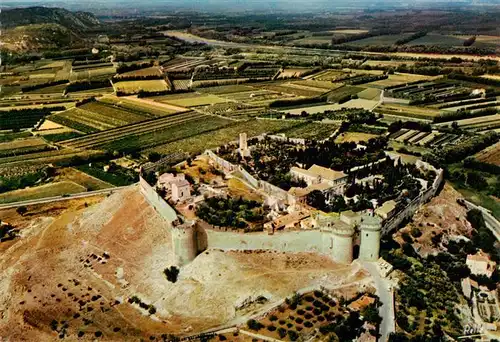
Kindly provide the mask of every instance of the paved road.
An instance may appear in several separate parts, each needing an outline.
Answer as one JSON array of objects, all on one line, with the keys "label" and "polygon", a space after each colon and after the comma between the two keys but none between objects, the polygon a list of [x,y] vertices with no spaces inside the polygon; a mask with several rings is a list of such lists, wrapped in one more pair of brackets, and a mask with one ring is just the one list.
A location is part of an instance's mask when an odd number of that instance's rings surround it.
[{"label": "paved road", "polygon": [[63,201],[72,199],[89,197],[102,194],[107,194],[134,186],[134,185],[115,187],[107,189],[72,194],[65,196],[57,196],[42,198],[39,199],[22,201],[3,204],[0,204],[0,209],[6,209],[38,204],[48,203],[52,202]]},{"label": "paved road", "polygon": [[379,297],[382,304],[379,309],[379,313],[382,318],[380,329],[381,336],[379,341],[384,342],[388,341],[389,334],[395,331],[395,318],[393,298],[393,294],[390,288],[390,283],[387,279],[383,278],[380,274],[377,266],[375,262],[362,262],[362,265],[367,269],[374,280],[375,285],[376,289],[376,293]]}]

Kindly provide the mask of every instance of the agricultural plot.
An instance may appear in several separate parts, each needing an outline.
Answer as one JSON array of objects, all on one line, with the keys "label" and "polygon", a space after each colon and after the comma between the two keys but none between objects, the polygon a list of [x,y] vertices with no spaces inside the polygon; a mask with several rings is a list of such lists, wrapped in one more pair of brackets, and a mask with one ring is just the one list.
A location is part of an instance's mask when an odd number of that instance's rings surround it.
[{"label": "agricultural plot", "polygon": [[324,36],[312,36],[291,41],[292,46],[293,45],[315,45],[322,44],[331,45],[331,42],[333,35],[326,35]]},{"label": "agricultural plot", "polygon": [[363,141],[366,142],[371,139],[374,138],[378,137],[378,135],[366,133],[356,132],[345,132],[341,134],[335,139],[336,144],[337,143],[352,142],[358,143]]},{"label": "agricultural plot", "polygon": [[[192,133],[201,128],[205,124],[212,122],[211,119],[220,119],[216,117],[209,117],[196,112],[186,112],[163,117],[109,130],[75,139],[69,140],[62,143],[64,146],[75,149],[89,149],[104,145],[112,146],[123,149],[129,146],[136,146],[141,143],[144,143],[149,138],[148,143],[163,143],[159,138],[169,139],[170,131],[170,127],[178,127],[182,126],[187,129],[191,128],[190,124],[187,128],[183,126],[191,122],[198,123],[200,127],[194,129]],[[218,121],[212,121],[221,124],[228,124],[227,120],[221,119]],[[139,138],[144,135],[148,136],[146,138]]]},{"label": "agricultural plot", "polygon": [[42,198],[59,196],[84,192],[88,189],[80,185],[73,182],[68,181],[64,181],[24,189],[11,191],[6,193],[0,194],[0,203],[8,203],[20,201],[33,200]]},{"label": "agricultural plot", "polygon": [[365,88],[358,87],[354,86],[344,86],[337,89],[336,89],[328,94],[328,101],[331,102],[338,102],[348,96],[357,94],[365,89]]},{"label": "agricultural plot", "polygon": [[163,97],[159,102],[164,103],[185,107],[194,107],[199,106],[210,105],[229,101],[218,96],[207,94],[209,95],[191,94],[184,94],[188,96],[177,98],[172,98],[168,95]]},{"label": "agricultural plot", "polygon": [[427,34],[427,35],[407,43],[407,45],[428,45],[448,47],[455,46],[463,46],[464,41],[468,38],[470,38],[470,36],[466,38],[458,36],[445,35],[437,34]]},{"label": "agricultural plot", "polygon": [[242,103],[232,102],[228,102],[226,103],[221,103],[208,106],[200,108],[206,113],[210,114],[219,115],[230,117],[236,119],[243,119],[252,117],[257,116],[261,113],[266,110],[266,107],[255,107],[247,105]]},{"label": "agricultural plot", "polygon": [[499,142],[476,154],[475,157],[478,160],[482,162],[492,164],[500,167],[500,142]]},{"label": "agricultural plot", "polygon": [[281,94],[289,97],[298,96],[311,97],[318,96],[325,91],[321,91],[308,89],[297,87],[289,87],[284,84],[280,84],[270,84],[262,85],[261,88]]},{"label": "agricultural plot", "polygon": [[330,82],[345,78],[349,73],[347,73],[341,70],[334,69],[332,70],[325,70],[316,74],[309,78],[307,79],[311,79],[321,81],[325,81]]},{"label": "agricultural plot", "polygon": [[103,76],[111,76],[115,74],[116,74],[116,68],[112,66],[108,67],[106,67],[89,69],[74,71],[71,72],[70,76],[70,80],[73,81],[93,79]]},{"label": "agricultural plot", "polygon": [[372,88],[368,88],[364,90],[357,94],[360,99],[370,100],[375,101],[379,101],[380,97],[382,91],[380,89]]},{"label": "agricultural plot", "polygon": [[198,89],[198,92],[203,94],[207,93],[215,95],[223,95],[237,93],[242,92],[246,92],[251,91],[256,89],[252,87],[247,85],[239,84],[235,84],[237,85],[228,85],[211,87],[203,88]]},{"label": "agricultural plot", "polygon": [[434,79],[435,77],[421,75],[407,74],[399,73],[396,73],[389,75],[389,78],[372,82],[365,84],[368,86],[373,86],[382,89],[392,86],[402,85],[413,82],[417,81],[430,80]]},{"label": "agricultural plot", "polygon": [[441,111],[436,109],[426,107],[408,106],[401,105],[395,104],[383,104],[376,107],[374,111],[380,114],[414,118],[424,120],[432,120],[435,116],[440,115]]},{"label": "agricultural plot", "polygon": [[313,69],[307,68],[286,68],[278,75],[277,79],[288,78],[297,78],[301,77],[306,73],[310,72]]},{"label": "agricultural plot", "polygon": [[53,148],[47,145],[44,140],[36,137],[32,137],[30,138],[15,140],[8,142],[0,143],[0,158],[4,158],[8,157],[24,155],[37,152],[46,151]]},{"label": "agricultural plot", "polygon": [[171,123],[148,133],[141,133],[127,136],[126,138],[115,140],[107,144],[101,146],[101,148],[109,151],[140,150],[183,139],[187,137],[199,135],[204,132],[217,130],[218,128],[229,125],[232,121],[217,117],[200,115],[199,117],[195,116],[189,119],[182,120]]},{"label": "agricultural plot", "polygon": [[399,40],[409,37],[411,34],[409,33],[407,34],[387,35],[383,35],[372,37],[367,38],[359,40],[352,41],[344,44],[345,45],[359,46],[382,45],[392,45],[394,44]]},{"label": "agricultural plot", "polygon": [[293,138],[298,138],[319,140],[323,140],[329,138],[339,127],[339,125],[322,123],[307,122],[303,124],[295,126],[287,130],[282,131],[286,137]]},{"label": "agricultural plot", "polygon": [[310,89],[317,92],[324,92],[341,87],[341,85],[337,84],[327,81],[314,80],[308,79],[310,80],[300,80],[287,83],[283,84],[286,86],[301,87],[307,87],[304,89]]},{"label": "agricultural plot", "polygon": [[57,93],[62,94],[66,88],[67,84],[58,84],[60,85],[56,85],[33,90],[27,92],[23,92],[23,93],[30,94],[48,94]]},{"label": "agricultural plot", "polygon": [[195,135],[159,146],[145,152],[154,151],[167,154],[177,152],[198,153],[208,149],[214,148],[238,139],[240,133],[245,132],[249,138],[264,133],[279,133],[302,123],[293,122],[284,120],[252,120],[250,121],[238,122],[223,128],[217,130]]},{"label": "agricultural plot", "polygon": [[172,81],[173,87],[176,90],[186,90],[190,89],[191,85],[191,80],[189,79],[184,79],[180,80],[174,80]]},{"label": "agricultural plot", "polygon": [[[489,126],[500,125],[500,114],[494,114],[496,115],[491,115],[479,117],[460,120],[455,121],[459,128],[466,129],[473,129],[488,128]],[[436,127],[444,127],[449,126],[450,122],[441,123],[435,124]],[[499,127],[494,127],[497,128]]]},{"label": "agricultural plot", "polygon": [[415,64],[415,61],[397,60],[381,60],[383,61],[375,60],[367,60],[366,62],[362,64],[362,66],[379,67],[398,67],[402,65],[405,65],[410,66]]},{"label": "agricultural plot", "polygon": [[118,77],[127,77],[140,76],[138,77],[147,76],[159,76],[163,75],[159,67],[149,67],[143,69],[135,70],[123,73],[118,75]]},{"label": "agricultural plot", "polygon": [[142,90],[148,92],[158,92],[165,91],[169,90],[167,83],[163,80],[137,80],[133,81],[122,81],[114,83],[113,86],[116,92],[122,92],[128,94],[132,94],[137,93]]},{"label": "agricultural plot", "polygon": [[91,102],[80,107],[71,109],[67,111],[51,116],[50,119],[55,122],[85,133],[91,133],[98,131],[105,130],[124,125],[145,120],[149,117],[141,115],[135,113],[96,102]]},{"label": "agricultural plot", "polygon": [[111,96],[107,97],[104,97],[99,100],[99,102],[103,103],[138,114],[147,117],[156,117],[168,115],[179,111],[157,103],[153,101],[144,99],[140,99],[136,97],[120,97]]},{"label": "agricultural plot", "polygon": [[378,103],[378,101],[374,101],[361,99],[354,99],[341,104],[335,103],[337,104],[330,104],[315,106],[311,106],[292,109],[282,110],[292,115],[300,115],[304,111],[309,114],[315,114],[322,113],[328,110],[333,110],[331,111],[339,110],[345,108],[359,108],[369,110],[373,109]]}]

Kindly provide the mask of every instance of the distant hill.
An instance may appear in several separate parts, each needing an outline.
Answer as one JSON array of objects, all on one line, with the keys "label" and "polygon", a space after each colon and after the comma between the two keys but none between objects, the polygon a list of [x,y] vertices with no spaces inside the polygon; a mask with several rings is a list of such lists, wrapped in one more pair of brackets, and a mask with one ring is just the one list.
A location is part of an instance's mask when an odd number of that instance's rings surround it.
[{"label": "distant hill", "polygon": [[50,49],[69,48],[76,43],[81,43],[84,39],[82,33],[88,29],[92,28],[99,24],[99,20],[92,14],[87,12],[73,12],[60,8],[33,7],[3,10],[0,14],[0,19],[3,27],[1,47],[8,50],[21,52]]},{"label": "distant hill", "polygon": [[4,9],[0,14],[0,19],[3,29],[6,29],[34,24],[58,24],[72,31],[82,31],[99,24],[99,20],[91,13],[85,12],[73,12],[60,8],[38,7],[28,7],[26,8]]}]

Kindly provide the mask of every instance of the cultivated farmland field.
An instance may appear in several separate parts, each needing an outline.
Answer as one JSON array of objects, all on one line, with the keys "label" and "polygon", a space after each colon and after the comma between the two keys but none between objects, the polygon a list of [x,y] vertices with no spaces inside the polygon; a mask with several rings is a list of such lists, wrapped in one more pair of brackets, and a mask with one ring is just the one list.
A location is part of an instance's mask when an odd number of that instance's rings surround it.
[{"label": "cultivated farmland field", "polygon": [[462,37],[456,36],[436,34],[428,34],[425,36],[407,43],[409,45],[422,45],[445,46],[463,46],[463,42],[467,39]]},{"label": "cultivated farmland field", "polygon": [[114,83],[114,87],[115,91],[120,91],[129,94],[137,93],[142,90],[149,92],[156,92],[165,91],[169,90],[167,84],[164,80],[136,80],[134,81],[122,81]]},{"label": "cultivated farmland field", "polygon": [[382,35],[363,39],[349,42],[344,45],[348,45],[359,46],[378,45],[393,45],[397,41],[407,37],[411,35],[409,34],[398,34],[396,35]]},{"label": "cultivated farmland field", "polygon": [[291,128],[282,132],[287,136],[285,137],[294,138],[312,139],[321,140],[326,139],[331,136],[334,132],[340,126],[333,124],[308,122],[301,125],[298,125]]},{"label": "cultivated farmland field", "polygon": [[358,143],[362,141],[367,141],[372,138],[375,138],[379,135],[365,133],[355,132],[346,132],[341,134],[335,139],[336,144],[337,143],[352,142]]},{"label": "cultivated farmland field", "polygon": [[381,114],[388,115],[392,115],[406,117],[413,117],[418,119],[431,120],[442,112],[432,108],[412,106],[408,106],[393,104],[383,104],[376,107],[374,111]]},{"label": "cultivated farmland field", "polygon": [[368,110],[373,109],[378,103],[378,101],[359,99],[354,99],[341,104],[335,103],[337,104],[330,104],[315,106],[304,107],[292,109],[287,109],[282,111],[289,113],[293,115],[300,115],[304,111],[310,114],[322,113],[328,110],[339,110],[345,108],[362,108]]},{"label": "cultivated farmland field", "polygon": [[246,132],[249,138],[264,133],[279,133],[302,123],[293,122],[282,120],[255,120],[239,122],[217,130],[189,137],[159,146],[145,152],[154,151],[167,154],[180,151],[188,153],[197,153],[237,140],[241,132]]},{"label": "cultivated farmland field", "polygon": [[48,197],[60,196],[70,194],[84,192],[88,189],[80,185],[70,181],[61,181],[63,182],[58,182],[24,189],[11,191],[6,193],[0,194],[0,203],[7,203],[20,201],[31,200]]},{"label": "cultivated farmland field", "polygon": [[382,89],[390,86],[403,85],[407,83],[423,80],[431,80],[435,78],[435,77],[421,75],[407,74],[400,73],[396,73],[388,76],[389,78],[372,82],[365,84],[368,86],[374,86]]},{"label": "cultivated farmland field", "polygon": [[500,167],[500,142],[499,142],[476,154],[475,157],[478,160],[482,162],[492,164]]},{"label": "cultivated farmland field", "polygon": [[219,103],[228,102],[228,100],[222,98],[214,95],[203,95],[197,94],[193,95],[189,94],[189,96],[182,97],[178,98],[171,98],[169,95],[165,96],[160,100],[154,99],[157,101],[178,106],[187,107],[192,107],[208,105]]}]

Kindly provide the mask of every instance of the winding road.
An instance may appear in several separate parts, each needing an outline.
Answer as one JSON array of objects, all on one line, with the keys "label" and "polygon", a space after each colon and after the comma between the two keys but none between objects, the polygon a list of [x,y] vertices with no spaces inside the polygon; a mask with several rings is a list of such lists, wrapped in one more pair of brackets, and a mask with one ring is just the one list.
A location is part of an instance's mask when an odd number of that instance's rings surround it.
[{"label": "winding road", "polygon": [[377,341],[384,342],[388,341],[390,333],[395,332],[395,325],[394,298],[390,281],[382,277],[378,269],[376,262],[362,262],[362,265],[368,270],[374,281],[376,289],[376,292],[382,304],[379,308],[379,313],[382,318],[382,321],[380,327],[380,332],[381,338]]}]

